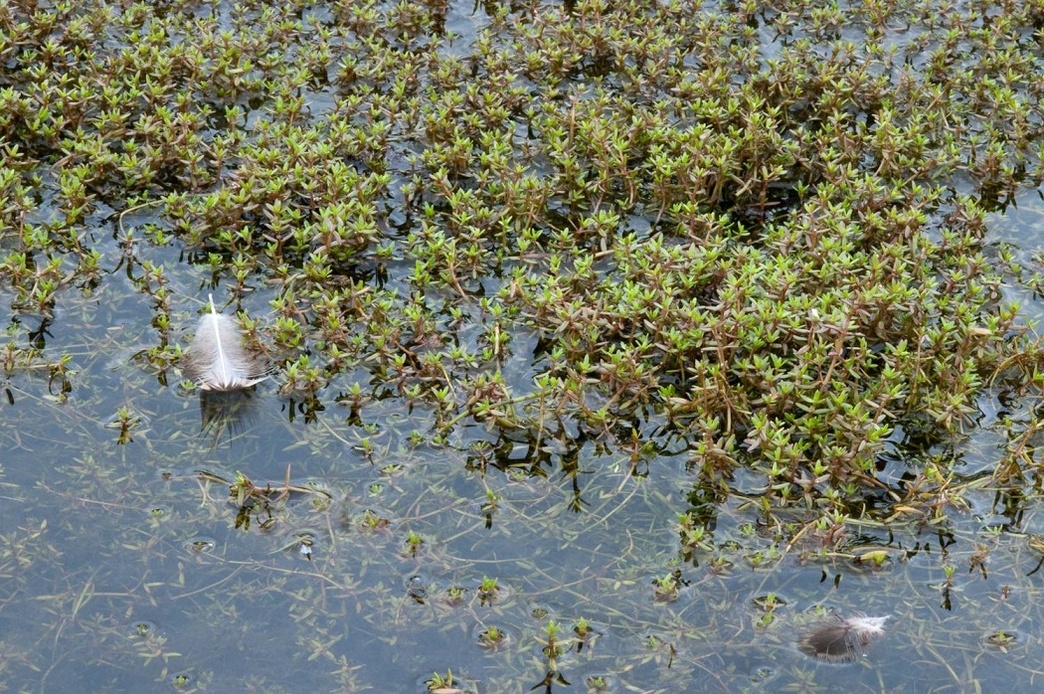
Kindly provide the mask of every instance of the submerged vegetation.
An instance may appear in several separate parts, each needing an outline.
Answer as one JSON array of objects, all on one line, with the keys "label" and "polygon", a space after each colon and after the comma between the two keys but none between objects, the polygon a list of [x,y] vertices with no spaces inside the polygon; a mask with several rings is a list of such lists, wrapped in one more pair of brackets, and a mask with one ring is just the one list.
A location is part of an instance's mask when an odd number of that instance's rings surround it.
[{"label": "submerged vegetation", "polygon": [[[595,638],[628,613],[517,615],[520,585],[447,549],[468,531],[420,522],[450,511],[480,528],[574,541],[582,526],[522,510],[509,485],[555,477],[569,487],[563,509],[607,525],[624,484],[671,473],[659,461],[681,459],[685,483],[656,522],[675,546],[670,562],[634,542],[606,564],[645,556],[644,574],[628,563],[608,584],[644,606],[632,635],[640,648],[606,647],[624,664],[586,674],[587,691],[617,691],[619,676],[642,671],[636,691],[682,691],[694,677],[733,666],[674,657],[688,635],[686,608],[697,588],[795,561],[841,561],[857,575],[875,575],[916,552],[871,535],[888,523],[940,530],[937,588],[950,605],[954,571],[943,538],[973,491],[988,490],[1011,531],[1040,487],[1036,402],[1044,382],[1044,351],[1015,298],[1034,298],[1044,270],[1015,247],[991,241],[987,216],[1044,181],[1044,5],[1040,2],[684,3],[583,1],[452,4],[439,0],[131,3],[0,2],[0,297],[7,340],[0,353],[6,410],[38,400],[67,413],[98,404],[99,381],[122,378],[94,359],[115,352],[147,374],[126,390],[109,384],[116,460],[134,445],[167,467],[164,497],[177,511],[192,479],[203,489],[204,515],[228,511],[210,484],[230,485],[235,529],[284,530],[271,550],[305,559],[318,583],[290,588],[290,569],[252,587],[269,600],[288,594],[300,659],[323,661],[347,692],[382,681],[341,649],[338,615],[392,613],[359,639],[394,644],[403,609],[385,582],[345,566],[336,543],[419,567],[470,568],[467,579],[411,575],[404,592],[435,621],[464,610],[481,623],[468,673],[454,661],[414,669],[412,683],[422,692],[559,690],[570,686],[561,668],[593,655]],[[237,457],[198,474],[174,433],[164,438],[142,392],[191,392],[181,365],[202,296],[240,312],[244,340],[265,351],[288,422],[314,427],[281,452],[323,458],[347,448],[373,474],[340,505],[337,468],[321,468],[333,491],[286,477],[279,488],[251,483],[280,474]],[[69,498],[118,505],[151,504],[144,492],[87,449],[70,464]],[[53,338],[86,306],[121,305],[129,295],[149,312],[131,339],[86,320],[91,337]],[[955,452],[995,401],[999,453],[991,466],[966,475]],[[483,482],[476,494],[418,478],[421,458]],[[165,639],[145,622],[132,636],[146,663],[174,661]],[[739,615],[770,639],[788,602],[773,599]],[[175,690],[205,689],[214,678],[171,668],[161,675]],[[984,579],[996,533],[976,541],[966,561]],[[29,543],[44,531],[40,521],[24,518],[6,540]],[[994,624],[980,643],[1014,649],[1011,628]],[[578,480],[591,473],[620,479],[585,497]],[[420,486],[438,508],[388,500]],[[197,565],[219,545],[207,536],[188,541]],[[722,689],[763,676],[715,674]],[[217,599],[213,612],[233,618],[238,607]],[[5,648],[0,677],[23,653]],[[649,507],[667,506],[665,494],[649,491]],[[380,597],[360,607],[360,585]],[[63,430],[97,438],[86,424]]]}]

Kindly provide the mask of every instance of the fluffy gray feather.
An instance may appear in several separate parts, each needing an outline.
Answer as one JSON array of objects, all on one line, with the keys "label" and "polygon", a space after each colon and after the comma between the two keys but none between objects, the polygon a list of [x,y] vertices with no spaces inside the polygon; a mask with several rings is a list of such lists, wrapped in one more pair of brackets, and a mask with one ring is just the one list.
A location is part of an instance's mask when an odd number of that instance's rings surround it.
[{"label": "fluffy gray feather", "polygon": [[798,642],[799,649],[808,655],[828,661],[837,663],[854,661],[860,657],[873,638],[884,634],[884,624],[888,617],[869,617],[859,615],[847,618],[836,617],[820,622],[807,631]]},{"label": "fluffy gray feather", "polygon": [[245,389],[267,378],[272,368],[264,355],[243,347],[241,332],[235,320],[230,317],[217,312],[211,295],[209,299],[210,311],[201,317],[195,336],[183,360],[183,368],[187,377],[203,390],[224,392]]}]

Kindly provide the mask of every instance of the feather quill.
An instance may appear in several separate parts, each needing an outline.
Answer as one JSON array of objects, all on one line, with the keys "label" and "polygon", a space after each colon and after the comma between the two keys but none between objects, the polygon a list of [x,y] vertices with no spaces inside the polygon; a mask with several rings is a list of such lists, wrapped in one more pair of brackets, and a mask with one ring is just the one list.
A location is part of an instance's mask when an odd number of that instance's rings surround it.
[{"label": "feather quill", "polygon": [[835,617],[818,623],[802,636],[798,643],[800,650],[807,655],[833,662],[851,662],[861,656],[870,643],[872,638],[884,634],[884,624],[888,617],[868,617],[859,615],[847,618]]},{"label": "feather quill", "polygon": [[223,392],[245,389],[267,378],[272,368],[264,355],[243,347],[241,332],[233,318],[217,312],[211,295],[209,301],[210,311],[201,317],[195,336],[185,356],[183,366],[186,374],[201,390]]}]

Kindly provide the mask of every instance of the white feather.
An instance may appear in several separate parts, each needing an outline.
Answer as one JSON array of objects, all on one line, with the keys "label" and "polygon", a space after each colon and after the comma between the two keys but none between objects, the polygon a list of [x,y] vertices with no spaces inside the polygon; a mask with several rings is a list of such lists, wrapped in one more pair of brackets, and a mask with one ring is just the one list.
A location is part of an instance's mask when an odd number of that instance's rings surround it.
[{"label": "white feather", "polygon": [[195,336],[184,358],[183,367],[187,376],[201,389],[207,391],[233,391],[247,388],[267,378],[271,370],[270,365],[263,355],[243,347],[239,327],[232,318],[217,312],[211,295],[209,299],[210,311],[201,317]]}]

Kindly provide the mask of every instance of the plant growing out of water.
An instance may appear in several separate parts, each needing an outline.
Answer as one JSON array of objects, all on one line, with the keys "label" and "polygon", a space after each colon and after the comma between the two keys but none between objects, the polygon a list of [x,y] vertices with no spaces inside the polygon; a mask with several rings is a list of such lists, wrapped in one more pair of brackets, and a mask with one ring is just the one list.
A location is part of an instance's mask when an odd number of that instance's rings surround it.
[{"label": "plant growing out of water", "polygon": [[376,511],[371,509],[366,509],[363,513],[362,518],[358,526],[364,530],[373,532],[383,530],[389,527],[391,523],[390,519],[386,518]]},{"label": "plant growing out of water", "polygon": [[942,606],[949,611],[952,607],[951,600],[951,596],[953,589],[953,577],[956,571],[956,565],[947,563],[943,568],[944,576],[944,580],[940,588],[943,602]]},{"label": "plant growing out of water", "polygon": [[680,568],[659,578],[653,579],[654,593],[654,599],[658,602],[672,602],[677,598],[683,585]]},{"label": "plant growing out of water", "polygon": [[453,675],[452,670],[447,670],[445,675],[435,671],[430,679],[424,681],[428,691],[434,694],[471,694],[472,689],[466,688],[466,685]]},{"label": "plant growing out of water", "polygon": [[483,502],[480,508],[485,517],[485,526],[487,530],[492,527],[493,517],[499,506],[500,496],[491,489],[486,489],[486,501]]},{"label": "plant growing out of water", "polygon": [[711,545],[705,538],[705,530],[704,526],[698,523],[693,513],[691,511],[677,515],[682,550],[688,558],[694,551],[711,549]]},{"label": "plant growing out of water", "polygon": [[598,637],[599,633],[594,630],[590,624],[584,617],[580,617],[574,623],[572,629],[576,646],[577,653],[580,653]]},{"label": "plant growing out of water", "polygon": [[558,623],[553,620],[549,620],[544,631],[544,637],[542,641],[542,652],[547,659],[549,671],[557,671],[556,661],[565,651],[565,645],[559,640],[558,635],[560,627]]},{"label": "plant growing out of water", "polygon": [[428,690],[432,692],[437,692],[454,686],[455,682],[451,670],[448,670],[446,674],[442,676],[439,672],[434,672],[432,677],[426,682]]},{"label": "plant growing out of water", "polygon": [[889,559],[889,551],[882,549],[874,549],[863,553],[856,557],[855,562],[858,564],[867,564],[875,568],[881,568]]},{"label": "plant growing out of water", "polygon": [[490,650],[496,650],[504,643],[506,636],[502,630],[495,626],[490,626],[479,633],[479,644]]},{"label": "plant growing out of water", "polygon": [[988,644],[997,648],[1005,653],[1009,647],[1016,643],[1017,639],[1013,633],[1002,630],[993,633],[988,636],[986,640]]},{"label": "plant growing out of water", "polygon": [[117,439],[118,444],[123,445],[132,442],[133,438],[131,434],[131,429],[137,425],[140,421],[127,406],[121,406],[116,412],[117,420],[108,426],[119,429],[119,433]]},{"label": "plant growing out of water", "polygon": [[467,589],[461,586],[454,585],[447,588],[445,598],[445,602],[449,605],[455,607],[460,605],[463,601],[464,597],[467,593]]},{"label": "plant growing out of water", "polygon": [[484,576],[478,588],[478,593],[481,604],[486,605],[492,603],[496,598],[500,590],[497,579]]},{"label": "plant growing out of water", "polygon": [[763,628],[770,626],[775,620],[774,610],[787,603],[772,592],[754,599],[754,604],[763,611],[756,621],[756,626]]},{"label": "plant growing out of water", "polygon": [[263,486],[256,484],[243,472],[237,470],[235,479],[231,482],[213,473],[205,471],[198,472],[198,479],[203,484],[215,482],[228,485],[228,498],[238,507],[235,525],[237,529],[249,530],[252,519],[256,521],[261,529],[270,529],[276,521],[274,513],[279,505],[285,503],[292,495],[300,494],[323,500],[319,507],[326,507],[331,500],[330,493],[318,487],[293,485],[290,481],[291,470],[288,465],[283,482],[277,486],[267,483]]},{"label": "plant growing out of water", "polygon": [[405,544],[404,552],[407,556],[416,557],[424,542],[423,538],[411,530],[408,534]]},{"label": "plant growing out of water", "polygon": [[969,573],[978,569],[983,579],[987,579],[988,575],[987,562],[990,551],[989,547],[981,543],[976,545],[976,551],[969,559]]}]

